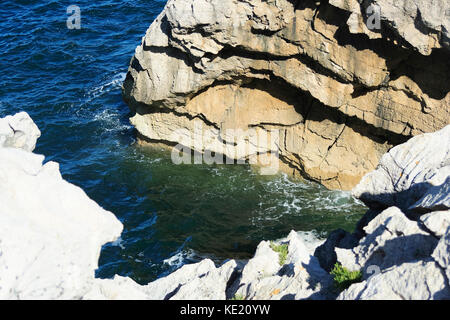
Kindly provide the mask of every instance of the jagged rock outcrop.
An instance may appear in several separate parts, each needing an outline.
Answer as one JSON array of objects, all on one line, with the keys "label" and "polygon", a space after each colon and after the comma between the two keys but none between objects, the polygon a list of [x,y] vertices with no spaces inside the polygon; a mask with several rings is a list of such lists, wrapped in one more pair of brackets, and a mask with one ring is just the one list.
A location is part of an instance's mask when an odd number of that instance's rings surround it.
[{"label": "jagged rock outcrop", "polygon": [[[377,169],[364,177],[353,192],[372,209],[369,213],[370,218],[363,219],[366,225],[362,227],[365,233],[356,247],[348,249],[335,248],[338,262],[350,270],[359,270],[363,272],[364,281],[353,285],[339,295],[338,299],[450,299],[450,281],[449,272],[450,246],[449,240],[450,234],[449,220],[450,212],[448,205],[448,184],[450,180],[450,125],[439,131],[418,136],[394,148],[383,156]],[[381,208],[386,208],[378,214],[372,214]]]},{"label": "jagged rock outcrop", "polygon": [[340,294],[337,300],[437,300],[450,298],[450,292],[446,283],[446,279],[441,270],[434,261],[424,260],[416,262],[406,263],[389,269],[382,273],[374,275],[370,280],[360,283],[354,284],[347,290]]},{"label": "jagged rock outcrop", "polygon": [[241,275],[235,283],[231,285],[229,295],[239,297],[250,300],[277,300],[326,299],[331,297],[332,280],[330,275],[324,270],[320,266],[317,258],[313,256],[314,249],[321,242],[316,242],[314,246],[308,247],[299,233],[292,231],[287,238],[277,242],[277,245],[287,245],[288,253],[285,261],[280,265],[279,253],[275,252],[266,240],[260,243],[253,258],[249,260],[242,270]]},{"label": "jagged rock outcrop", "polygon": [[370,222],[364,229],[368,235],[359,241],[359,243],[356,247],[349,249],[336,248],[337,261],[350,270],[365,270],[370,266],[375,266],[381,271],[390,267],[399,265],[403,263],[427,258],[431,255],[438,242],[435,236],[427,232],[422,230],[417,222],[409,220],[401,210],[396,207],[392,207],[385,210]]},{"label": "jagged rock outcrop", "polygon": [[376,170],[366,175],[353,190],[353,195],[361,200],[372,209],[382,209],[392,206],[396,206],[407,212],[416,212],[423,213],[429,211],[446,210],[450,209],[450,147],[448,143],[450,139],[450,125],[438,131],[414,137],[404,144],[394,147],[382,157]]},{"label": "jagged rock outcrop", "polygon": [[292,231],[287,238],[276,241],[278,245],[283,244],[287,245],[289,253],[285,261],[280,265],[279,254],[272,249],[268,241],[262,241],[259,245],[253,258],[245,262],[232,260],[227,261],[221,267],[216,267],[211,260],[206,259],[194,264],[186,265],[169,275],[143,286],[137,284],[129,278],[117,276],[113,279],[96,279],[96,283],[92,290],[83,298],[90,299],[141,299],[174,300],[222,300],[235,298],[249,300],[292,299],[321,299],[334,298],[337,294],[332,288],[332,277],[320,267],[317,259],[312,255],[315,248],[322,242],[317,240],[307,242],[308,236]]},{"label": "jagged rock outcrop", "polygon": [[40,130],[26,112],[21,112],[13,116],[8,116],[0,119],[0,147],[9,147],[21,149],[25,150],[30,152],[34,150],[37,140],[41,134]]},{"label": "jagged rock outcrop", "polygon": [[[367,172],[374,169],[382,155],[393,146],[406,141],[413,136],[443,128],[450,121],[449,37],[450,5],[448,1],[402,0],[331,0],[327,1],[261,0],[169,0],[164,10],[151,25],[132,59],[123,88],[124,98],[134,113],[131,119],[142,141],[161,142],[170,145],[180,143],[199,152],[211,151],[235,159],[244,159],[251,162],[263,154],[276,154],[283,170],[317,181],[330,188],[352,189]],[[274,143],[254,142],[245,134],[229,134],[228,129],[254,130],[258,133],[277,132]],[[245,142],[254,148],[240,148]]]},{"label": "jagged rock outcrop", "polygon": [[19,114],[0,119],[0,281],[0,299],[80,299],[94,286],[95,274],[102,245],[117,238],[122,230],[122,225],[112,213],[104,210],[93,201],[79,188],[63,180],[57,163],[51,161],[43,164],[44,156],[31,153],[41,132],[26,113]]},{"label": "jagged rock outcrop", "polygon": [[[448,240],[450,236],[450,227],[436,244],[432,244],[439,239],[433,239],[422,231],[415,234],[405,235],[400,232],[397,236],[389,234],[385,237],[390,240],[384,240],[380,243],[372,242],[370,248],[369,239],[364,239],[358,247],[354,248],[352,253],[336,249],[338,254],[338,261],[351,270],[361,269],[366,271],[364,281],[352,285],[338,296],[338,300],[359,300],[392,299],[413,300],[450,299],[450,275],[449,268],[450,244]],[[423,244],[419,239],[420,235],[424,241]],[[354,259],[359,260],[355,265]],[[372,255],[367,254],[370,249]],[[409,224],[415,224],[410,220]],[[393,246],[393,242],[398,243]]]},{"label": "jagged rock outcrop", "polygon": [[431,212],[420,217],[420,220],[423,226],[437,237],[442,237],[450,225],[450,217],[449,210],[445,211],[439,211]]},{"label": "jagged rock outcrop", "polygon": [[233,260],[228,261],[217,269],[212,260],[205,259],[200,262],[195,264],[186,265],[171,274],[167,276],[156,280],[146,285],[139,285],[129,278],[122,277],[117,275],[112,279],[96,279],[96,282],[91,291],[82,298],[86,299],[92,299],[99,300],[103,299],[164,300],[225,300],[227,284],[238,267],[237,263]]}]

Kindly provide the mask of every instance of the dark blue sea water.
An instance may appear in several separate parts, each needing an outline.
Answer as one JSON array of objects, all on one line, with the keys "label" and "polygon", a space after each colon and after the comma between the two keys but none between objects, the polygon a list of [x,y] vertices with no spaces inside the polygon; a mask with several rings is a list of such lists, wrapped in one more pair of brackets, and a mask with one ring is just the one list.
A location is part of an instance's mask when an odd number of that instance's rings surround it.
[{"label": "dark blue sea water", "polygon": [[[106,209],[114,212],[124,225],[124,232],[118,241],[103,247],[97,277],[111,277],[115,274],[130,276],[140,283],[146,283],[175,269],[184,263],[194,262],[203,257],[210,257],[218,261],[228,258],[248,258],[253,252],[258,242],[263,239],[275,239],[286,235],[291,229],[315,232],[321,236],[338,227],[351,230],[365,208],[346,193],[328,191],[316,184],[293,182],[281,175],[273,177],[259,176],[245,165],[199,166],[177,166],[171,163],[168,151],[139,147],[135,142],[135,133],[128,120],[128,107],[122,102],[120,86],[125,77],[128,64],[146,29],[163,8],[165,1],[150,0],[56,1],[3,0],[0,9],[0,117],[23,110],[28,112],[41,129],[42,134],[35,152],[45,154],[48,160],[58,161],[65,179],[83,188],[89,196]],[[66,10],[72,4],[81,8],[81,30],[69,30],[65,24],[68,17]]]}]

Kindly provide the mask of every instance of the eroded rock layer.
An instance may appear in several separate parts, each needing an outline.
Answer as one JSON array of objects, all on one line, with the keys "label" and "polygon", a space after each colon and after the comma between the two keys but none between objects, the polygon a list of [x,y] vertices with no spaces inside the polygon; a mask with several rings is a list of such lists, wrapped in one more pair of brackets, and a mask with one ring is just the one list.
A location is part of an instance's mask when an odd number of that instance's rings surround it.
[{"label": "eroded rock layer", "polygon": [[[450,122],[449,29],[450,3],[442,1],[402,0],[331,0],[327,1],[257,0],[169,0],[164,10],[151,25],[132,59],[123,88],[124,98],[133,112],[131,120],[144,140],[169,144],[182,143],[199,152],[211,151],[223,154],[232,159],[250,159],[259,154],[276,152],[284,166],[291,172],[319,182],[330,188],[350,189],[357,184],[363,175],[374,169],[380,158],[388,149],[416,135],[441,129]],[[244,136],[237,135],[231,140],[226,133],[227,129],[250,129],[279,132],[274,148],[262,145],[243,153],[236,150]],[[194,133],[194,127],[199,124],[210,133],[210,144],[206,146],[183,140],[175,133],[182,128]]]}]

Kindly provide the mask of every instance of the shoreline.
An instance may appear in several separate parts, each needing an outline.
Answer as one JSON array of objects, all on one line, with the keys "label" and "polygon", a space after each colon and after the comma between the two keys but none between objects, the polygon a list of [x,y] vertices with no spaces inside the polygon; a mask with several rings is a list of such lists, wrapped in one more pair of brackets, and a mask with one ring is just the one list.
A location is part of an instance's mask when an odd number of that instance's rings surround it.
[{"label": "shoreline", "polygon": [[[447,190],[450,182],[446,166],[439,165],[448,161],[450,150],[442,147],[441,141],[450,141],[450,125],[440,131],[415,137],[406,143],[396,147],[383,157],[377,171],[367,174],[353,192],[372,204],[352,234],[342,230],[335,231],[323,242],[293,231],[285,238],[274,241],[263,241],[258,245],[255,255],[247,261],[229,260],[217,268],[209,258],[197,263],[185,265],[171,274],[141,286],[129,278],[116,275],[113,279],[99,279],[94,277],[102,244],[118,240],[123,227],[113,214],[104,210],[87,197],[81,189],[63,181],[56,163],[49,162],[42,166],[43,157],[32,153],[40,132],[25,112],[0,120],[0,157],[4,166],[0,172],[0,177],[14,176],[6,190],[0,190],[0,195],[6,199],[5,205],[12,210],[13,216],[3,214],[0,265],[3,275],[14,277],[17,271],[23,280],[18,289],[13,282],[6,281],[0,290],[2,299],[179,299],[183,300],[270,299],[419,299],[450,299],[450,198]],[[344,274],[352,272],[360,273],[362,277],[342,291],[337,289],[333,273],[337,262],[342,266]],[[36,208],[31,216],[27,207],[19,206],[18,199],[11,196],[19,188],[34,188],[36,183],[45,186],[57,186],[51,193],[42,187],[31,200],[30,193],[25,193],[27,205]],[[378,191],[377,186],[389,187],[383,179],[395,176],[407,183],[411,172],[421,173],[421,181],[396,185],[394,192],[389,198]],[[53,198],[56,191],[65,197],[62,202],[49,201],[53,205],[43,210],[39,203]],[[422,155],[423,149],[434,150],[433,157],[424,161]],[[79,205],[87,208],[83,216],[85,220],[80,220]],[[10,237],[20,227],[21,238]],[[415,166],[406,166],[416,159],[423,159]],[[23,262],[34,258],[32,268]],[[383,209],[372,207],[375,202],[387,208]],[[80,234],[78,227],[86,226],[90,225]],[[394,196],[408,192],[408,197]],[[42,240],[47,244],[40,251]],[[33,225],[33,229],[23,227]]]}]

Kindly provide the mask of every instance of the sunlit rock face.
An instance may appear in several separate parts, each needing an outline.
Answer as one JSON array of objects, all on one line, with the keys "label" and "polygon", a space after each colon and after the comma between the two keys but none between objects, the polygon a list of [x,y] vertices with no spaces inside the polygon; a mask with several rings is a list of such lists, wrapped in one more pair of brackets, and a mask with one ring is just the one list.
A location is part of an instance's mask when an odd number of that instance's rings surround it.
[{"label": "sunlit rock face", "polygon": [[[193,149],[203,153],[206,149],[225,154],[228,158],[248,160],[258,154],[276,152],[283,170],[317,181],[332,189],[350,189],[358,183],[363,175],[375,168],[381,156],[389,149],[413,136],[443,128],[450,121],[449,37],[450,5],[447,1],[394,0],[372,0],[359,2],[355,0],[305,1],[169,0],[164,10],[150,26],[132,60],[123,88],[123,95],[133,112],[131,119],[143,140],[173,145],[182,142],[177,130],[184,129],[190,132],[199,124],[216,139],[209,146],[187,145]],[[242,154],[237,147],[246,137],[238,136],[231,140],[226,133],[227,129],[250,129],[262,132],[278,131],[275,148],[261,145]]]},{"label": "sunlit rock face", "polygon": [[40,131],[25,111],[16,115],[0,118],[0,278],[0,299],[80,299],[91,290],[96,280],[95,275],[101,248],[104,244],[118,238],[122,230],[122,224],[112,213],[105,210],[87,196],[82,189],[62,179],[58,163],[50,161],[44,164],[45,157],[32,152],[40,135]]}]

